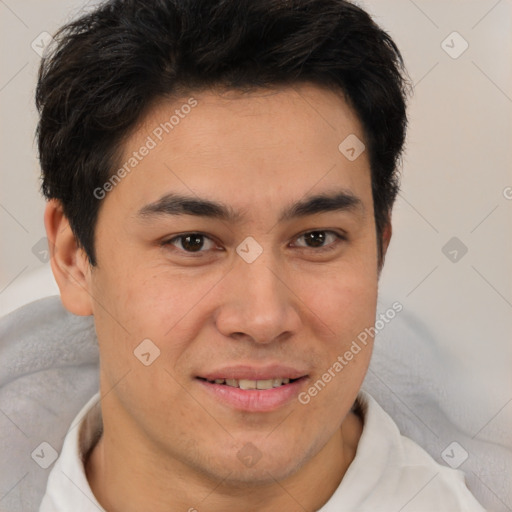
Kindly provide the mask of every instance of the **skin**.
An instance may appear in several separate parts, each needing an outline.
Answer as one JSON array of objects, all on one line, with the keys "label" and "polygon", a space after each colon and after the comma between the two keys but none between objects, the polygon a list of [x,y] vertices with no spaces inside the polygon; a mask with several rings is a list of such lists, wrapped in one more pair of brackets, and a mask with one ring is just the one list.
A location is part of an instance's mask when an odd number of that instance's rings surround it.
[{"label": "skin", "polygon": [[[77,315],[94,315],[101,357],[100,383],[104,433],[85,465],[92,490],[107,511],[299,511],[317,511],[331,496],[354,458],[363,421],[351,410],[370,361],[372,341],[305,406],[296,399],[271,412],[243,412],[220,403],[204,390],[196,376],[229,364],[265,365],[278,362],[308,370],[301,392],[308,389],[349,347],[358,334],[375,321],[379,270],[368,152],[351,162],[337,148],[350,133],[364,141],[362,125],[340,94],[312,85],[245,93],[208,91],[192,94],[199,104],[103,199],[94,236],[98,265],[92,269],[83,250],[79,248],[57,201],[49,201],[45,214],[46,231],[56,248],[51,262],[65,308]],[[216,200],[246,215],[237,222],[188,215],[164,215],[140,219],[136,212],[170,192]],[[278,222],[281,209],[308,196],[343,189],[360,199],[360,206],[349,210],[325,212]],[[154,129],[186,101],[188,97],[158,102],[126,141],[122,162],[141,146]],[[164,247],[159,242],[196,231],[208,235],[198,253],[186,253],[182,238]],[[160,357],[146,367],[134,355],[134,349],[147,337],[160,349]],[[235,250],[247,236],[252,236],[264,250],[253,263],[246,263]],[[262,458],[249,468],[236,455],[248,442],[255,446]],[[327,253],[308,245],[302,233],[325,230]],[[392,232],[389,224],[383,235],[384,252]],[[347,240],[338,240],[326,230],[344,234]]]}]

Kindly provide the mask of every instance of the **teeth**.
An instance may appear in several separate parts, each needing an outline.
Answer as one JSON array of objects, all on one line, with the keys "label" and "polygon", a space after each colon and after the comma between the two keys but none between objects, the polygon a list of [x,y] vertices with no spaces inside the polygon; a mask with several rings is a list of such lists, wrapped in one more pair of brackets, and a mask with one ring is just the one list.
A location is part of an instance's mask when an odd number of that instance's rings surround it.
[{"label": "teeth", "polygon": [[209,382],[213,382],[216,384],[224,384],[228,386],[234,387],[238,387],[244,390],[266,390],[278,387],[282,385],[289,384],[290,380],[289,378],[275,378],[273,379],[259,380],[239,379],[241,380],[233,379],[217,379]]},{"label": "teeth", "polygon": [[239,381],[239,385],[240,389],[248,390],[251,389],[256,389],[256,385],[257,381],[256,380],[252,380],[240,379]]},{"label": "teeth", "polygon": [[269,379],[267,380],[260,380],[256,381],[256,385],[257,389],[263,390],[270,389],[273,387],[273,379]]}]

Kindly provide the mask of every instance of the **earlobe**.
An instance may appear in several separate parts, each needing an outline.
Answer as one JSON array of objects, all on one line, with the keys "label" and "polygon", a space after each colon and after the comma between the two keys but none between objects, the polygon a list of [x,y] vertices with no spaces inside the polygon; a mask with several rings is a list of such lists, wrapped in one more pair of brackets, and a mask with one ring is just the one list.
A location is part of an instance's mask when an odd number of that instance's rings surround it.
[{"label": "earlobe", "polygon": [[90,267],[88,259],[84,251],[79,247],[66,217],[63,212],[61,203],[57,200],[53,199],[47,203],[44,216],[44,222],[48,240],[49,240],[50,260],[52,271],[60,291],[62,303],[67,310],[76,315],[85,316],[92,315],[92,301],[90,291]]}]

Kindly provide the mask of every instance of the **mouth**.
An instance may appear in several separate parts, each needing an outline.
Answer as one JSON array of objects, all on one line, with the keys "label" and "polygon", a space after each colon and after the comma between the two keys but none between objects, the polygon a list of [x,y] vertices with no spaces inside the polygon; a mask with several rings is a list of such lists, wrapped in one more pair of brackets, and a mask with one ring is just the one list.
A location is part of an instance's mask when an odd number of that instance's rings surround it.
[{"label": "mouth", "polygon": [[306,376],[293,379],[287,378],[276,378],[259,380],[241,379],[218,379],[210,380],[200,377],[197,379],[205,381],[211,384],[223,385],[241,389],[244,390],[267,390],[281,387],[281,386],[290,384],[306,377]]},{"label": "mouth", "polygon": [[294,401],[309,379],[308,375],[297,371],[283,370],[277,374],[277,370],[256,371],[249,369],[238,369],[205,376],[197,376],[195,379],[210,398],[233,410],[249,412],[270,412],[281,408]]}]

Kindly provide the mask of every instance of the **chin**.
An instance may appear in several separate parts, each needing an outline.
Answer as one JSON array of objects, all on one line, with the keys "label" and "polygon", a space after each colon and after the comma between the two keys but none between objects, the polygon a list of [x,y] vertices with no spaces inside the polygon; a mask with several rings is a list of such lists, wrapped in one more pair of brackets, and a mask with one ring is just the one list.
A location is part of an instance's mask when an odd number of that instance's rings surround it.
[{"label": "chin", "polygon": [[286,464],[282,465],[270,464],[264,464],[261,459],[253,468],[244,468],[240,465],[232,468],[232,472],[224,479],[224,484],[228,485],[233,488],[247,489],[249,487],[254,488],[254,487],[274,485],[278,482],[286,479],[298,471],[300,465]]},{"label": "chin", "polygon": [[283,481],[297,472],[311,458],[309,453],[298,453],[296,444],[288,447],[280,446],[266,447],[260,451],[250,441],[242,445],[237,444],[233,451],[229,450],[217,455],[211,455],[208,459],[217,461],[215,467],[209,468],[217,482],[221,477],[225,484],[235,488],[242,488],[275,485],[277,481]]}]

